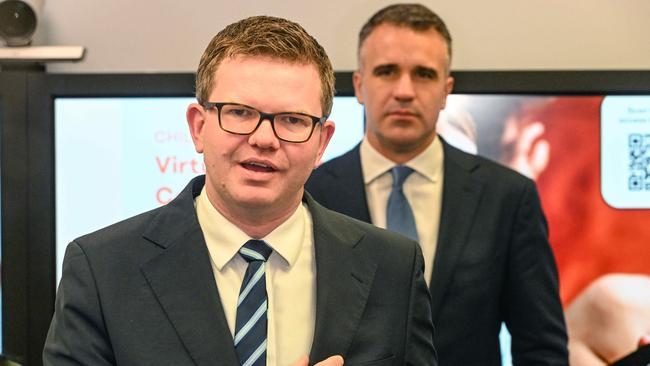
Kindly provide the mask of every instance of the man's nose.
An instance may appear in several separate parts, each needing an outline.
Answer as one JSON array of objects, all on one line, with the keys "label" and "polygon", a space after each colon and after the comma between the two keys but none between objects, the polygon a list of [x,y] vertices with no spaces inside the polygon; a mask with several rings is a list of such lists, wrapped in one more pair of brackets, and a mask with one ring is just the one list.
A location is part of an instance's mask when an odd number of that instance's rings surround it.
[{"label": "man's nose", "polygon": [[248,143],[252,145],[264,149],[278,149],[280,145],[280,142],[274,132],[272,123],[270,119],[267,118],[261,121],[261,122],[255,131],[249,135]]},{"label": "man's nose", "polygon": [[399,77],[395,86],[394,93],[394,97],[399,101],[409,101],[413,99],[415,95],[414,85],[411,76],[407,73],[405,73]]}]

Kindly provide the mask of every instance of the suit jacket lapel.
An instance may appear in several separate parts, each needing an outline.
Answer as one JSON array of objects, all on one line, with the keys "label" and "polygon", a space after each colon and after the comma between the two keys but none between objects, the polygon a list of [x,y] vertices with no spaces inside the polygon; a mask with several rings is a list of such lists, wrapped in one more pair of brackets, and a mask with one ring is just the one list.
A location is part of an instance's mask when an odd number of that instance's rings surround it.
[{"label": "suit jacket lapel", "polygon": [[442,139],[444,150],[444,182],[442,198],[442,207],[438,241],[430,285],[432,300],[432,311],[434,323],[446,291],[453,275],[457,262],[467,243],[467,237],[473,224],[477,206],[480,199],[484,183],[472,176],[472,171],[477,168],[477,163],[461,153]]},{"label": "suit jacket lapel", "polygon": [[363,233],[333,222],[331,214],[306,194],[305,199],[309,207],[313,219],[315,251],[317,274],[317,294],[315,332],[310,357],[311,362],[318,362],[332,355],[347,352],[364,310],[373,281],[376,268],[376,263],[356,251],[355,246],[363,239]]},{"label": "suit jacket lapel", "polygon": [[178,335],[197,365],[204,366],[211,366],[215,364],[238,366],[239,364],[213,275],[208,252],[195,212],[193,201],[194,196],[198,195],[204,181],[200,178],[192,181],[179,197],[163,209],[152,223],[148,231],[144,234],[145,238],[166,249],[162,253],[142,266],[143,273]]}]

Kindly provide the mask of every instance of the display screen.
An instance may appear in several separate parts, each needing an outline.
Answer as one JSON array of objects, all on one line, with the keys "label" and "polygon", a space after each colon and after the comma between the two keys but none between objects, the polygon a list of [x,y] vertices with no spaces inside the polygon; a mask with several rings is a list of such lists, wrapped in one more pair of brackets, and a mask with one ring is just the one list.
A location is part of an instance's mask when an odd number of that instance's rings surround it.
[{"label": "display screen", "polygon": [[[62,261],[67,244],[77,237],[167,203],[177,195],[193,177],[204,173],[203,157],[195,152],[186,121],[185,114],[188,104],[195,102],[195,98],[141,97],[124,98],[56,98],[54,102],[55,144],[56,234],[56,271],[57,284],[60,278]],[[323,157],[324,162],[352,148],[363,136],[363,110],[354,97],[337,96],[334,100],[333,109],[329,119],[335,121],[336,131]]]},{"label": "display screen", "polygon": [[[554,96],[455,94],[450,96],[438,124],[439,133],[449,142],[468,152],[485,156],[522,173],[536,182],[549,227],[550,241],[558,266],[562,304],[566,311],[592,286],[605,278],[622,274],[622,287],[634,286],[633,278],[650,276],[650,134],[650,96]],[[59,98],[55,99],[56,227],[57,283],[61,272],[61,263],[66,245],[76,237],[169,202],[193,176],[203,173],[202,157],[194,152],[185,120],[185,111],[192,98]],[[336,131],[323,160],[340,155],[358,143],[363,135],[363,110],[353,97],[336,97],[331,118],[336,124]],[[507,332],[503,332],[502,344],[504,365],[511,364]]]}]

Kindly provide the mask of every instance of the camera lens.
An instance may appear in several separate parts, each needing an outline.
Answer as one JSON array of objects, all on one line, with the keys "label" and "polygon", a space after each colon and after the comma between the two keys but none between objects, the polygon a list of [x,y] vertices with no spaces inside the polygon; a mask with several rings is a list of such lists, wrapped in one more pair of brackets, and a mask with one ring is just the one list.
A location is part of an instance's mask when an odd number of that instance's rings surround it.
[{"label": "camera lens", "polygon": [[36,28],[37,17],[33,9],[27,4],[21,1],[13,0],[8,0],[0,3],[0,37],[4,38],[8,45],[25,45],[29,43],[30,39]]}]

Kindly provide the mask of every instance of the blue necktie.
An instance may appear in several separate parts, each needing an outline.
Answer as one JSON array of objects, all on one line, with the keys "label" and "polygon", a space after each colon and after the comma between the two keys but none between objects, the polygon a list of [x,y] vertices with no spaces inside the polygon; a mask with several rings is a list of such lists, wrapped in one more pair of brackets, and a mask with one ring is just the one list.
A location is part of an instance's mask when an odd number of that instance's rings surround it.
[{"label": "blue necktie", "polygon": [[243,280],[238,299],[234,345],[242,366],[266,366],[267,324],[267,297],[265,275],[265,263],[273,250],[263,241],[259,240],[249,240],[240,248],[239,253],[249,264]]},{"label": "blue necktie", "polygon": [[418,241],[418,236],[413,213],[410,205],[403,192],[403,184],[406,179],[414,170],[404,165],[398,165],[391,169],[391,173],[393,177],[393,183],[391,192],[388,199],[386,215],[387,229],[393,231],[400,233]]}]

